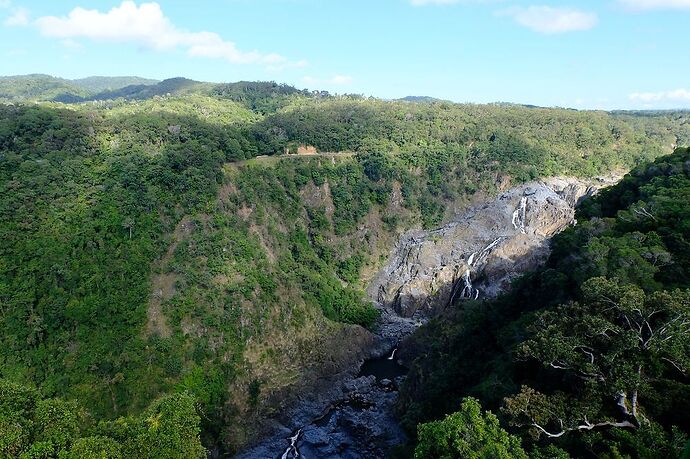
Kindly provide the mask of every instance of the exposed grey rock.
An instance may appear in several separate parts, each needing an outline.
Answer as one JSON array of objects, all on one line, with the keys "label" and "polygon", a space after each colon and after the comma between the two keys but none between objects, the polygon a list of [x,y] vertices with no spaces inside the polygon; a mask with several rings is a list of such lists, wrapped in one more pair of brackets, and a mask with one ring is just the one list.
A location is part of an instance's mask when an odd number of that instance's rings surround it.
[{"label": "exposed grey rock", "polygon": [[537,266],[548,254],[548,239],[573,223],[575,205],[585,196],[591,195],[604,186],[612,183],[615,179],[580,180],[573,178],[552,178],[541,181],[528,183],[505,192],[492,201],[473,208],[455,220],[438,229],[430,231],[412,231],[402,237],[389,261],[376,277],[367,291],[370,297],[385,309],[392,309],[401,317],[422,319],[438,312],[458,296],[464,298],[493,297],[505,289],[516,276]]},{"label": "exposed grey rock", "polygon": [[[363,336],[356,353],[364,359],[378,357],[395,357],[390,352],[429,317],[441,310],[457,296],[463,298],[492,297],[504,290],[515,277],[538,266],[547,257],[549,238],[574,222],[574,209],[579,200],[616,181],[617,177],[587,181],[570,178],[554,178],[522,185],[505,192],[492,201],[475,207],[441,228],[431,231],[410,231],[401,238],[389,260],[368,288],[367,293],[380,309],[381,314],[373,336]],[[302,458],[383,458],[391,447],[405,442],[405,436],[391,411],[404,376],[378,380],[373,376],[357,377],[358,366],[344,370],[340,364],[332,369],[340,372],[334,377],[324,376],[323,384],[316,388],[305,389],[298,401],[286,407],[272,429],[275,434],[237,456],[243,459],[282,457],[289,459],[298,454]]]},{"label": "exposed grey rock", "polygon": [[[315,400],[305,399],[300,406],[302,415],[312,413],[310,419],[304,419],[295,414],[292,424],[300,427],[293,431],[283,429],[276,435],[237,456],[244,459],[284,457],[290,459],[297,457],[308,459],[335,458],[382,458],[391,447],[405,442],[406,436],[397,423],[391,409],[398,394],[378,384],[374,375],[355,378],[350,378],[332,392],[321,393]],[[321,414],[314,417],[313,410],[316,406]]]}]

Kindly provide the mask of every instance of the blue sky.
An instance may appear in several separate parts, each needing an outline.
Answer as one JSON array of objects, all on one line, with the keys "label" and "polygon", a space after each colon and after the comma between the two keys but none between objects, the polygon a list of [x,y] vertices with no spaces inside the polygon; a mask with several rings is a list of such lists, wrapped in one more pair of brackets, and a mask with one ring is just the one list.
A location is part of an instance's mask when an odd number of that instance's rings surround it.
[{"label": "blue sky", "polygon": [[270,80],[340,93],[357,93],[385,98],[426,95],[462,102],[492,102],[499,101],[580,108],[624,109],[641,108],[690,108],[690,58],[687,33],[690,22],[690,0],[218,0],[214,1],[30,0],[0,0],[0,75],[43,73],[70,78],[98,75],[136,75],[160,79],[181,76],[205,81]]}]

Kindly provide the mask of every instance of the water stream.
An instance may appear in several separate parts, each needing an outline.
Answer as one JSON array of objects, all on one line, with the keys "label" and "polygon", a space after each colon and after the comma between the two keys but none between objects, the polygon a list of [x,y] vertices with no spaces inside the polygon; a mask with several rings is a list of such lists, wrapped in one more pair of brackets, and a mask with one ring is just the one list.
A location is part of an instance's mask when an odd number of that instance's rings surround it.
[{"label": "water stream", "polygon": [[[470,300],[499,293],[512,277],[514,260],[496,256],[496,265],[490,262],[492,252],[505,245],[507,255],[538,259],[540,251],[531,249],[543,247],[549,237],[529,227],[530,222],[547,222],[550,231],[556,232],[572,222],[572,202],[576,202],[580,188],[560,180],[553,185],[538,183],[524,185],[504,194],[499,199],[480,208],[473,209],[457,221],[433,232],[412,233],[400,240],[388,265],[383,268],[367,291],[382,310],[381,326],[376,332],[376,346],[367,354],[381,356],[364,362],[357,373],[351,367],[341,379],[327,380],[317,394],[304,393],[295,408],[285,415],[285,423],[292,429],[272,437],[241,457],[245,459],[260,457],[279,459],[336,459],[360,457],[383,457],[390,447],[404,442],[406,438],[391,409],[397,398],[398,386],[407,371],[396,362],[402,352],[393,347],[421,324],[422,313],[408,317],[393,307],[403,286],[425,282],[443,269],[455,269],[446,279],[453,282],[450,294],[445,289],[443,300],[446,305],[459,298]],[[415,314],[420,311],[411,307],[408,312]],[[450,240],[439,244],[436,238]],[[433,296],[434,288],[429,288],[429,294]],[[529,238],[520,237],[529,231]],[[442,266],[434,265],[440,259]],[[453,241],[465,241],[454,245]]]},{"label": "water stream", "polygon": [[[296,459],[300,458],[311,459],[311,455],[301,453],[300,448],[305,430],[309,430],[310,426],[323,427],[328,425],[332,417],[346,409],[363,410],[371,408],[373,404],[365,398],[354,392],[348,399],[340,401],[331,405],[320,415],[294,432],[285,440],[289,443],[280,459]],[[393,382],[398,378],[407,375],[408,369],[400,364],[395,358],[397,347],[384,356],[366,360],[361,366],[357,378],[375,376],[376,384],[386,388],[387,392],[396,392],[397,388]]]},{"label": "water stream", "polygon": [[407,369],[401,365],[394,359],[394,355],[398,348],[394,348],[390,356],[371,359],[365,361],[360,369],[359,377],[374,375],[378,381],[386,379],[392,382],[396,377],[407,375]]},{"label": "water stream", "polygon": [[[506,237],[498,237],[480,251],[471,253],[467,260],[467,268],[463,274],[462,278],[463,284],[460,294],[460,298],[477,300],[480,293],[479,289],[473,287],[471,276],[472,274],[472,269],[484,262],[493,249],[497,247]],[[454,293],[451,296],[450,302],[452,303],[453,300],[457,291],[457,286]]]},{"label": "water stream", "polygon": [[290,444],[286,450],[281,457],[281,459],[295,459],[300,457],[299,451],[297,447],[297,443],[299,439],[303,429],[299,429],[294,435],[288,438]]},{"label": "water stream", "polygon": [[519,207],[513,212],[512,219],[512,224],[516,230],[520,230],[522,234],[526,234],[525,228],[526,222],[527,197],[522,197],[520,201]]}]

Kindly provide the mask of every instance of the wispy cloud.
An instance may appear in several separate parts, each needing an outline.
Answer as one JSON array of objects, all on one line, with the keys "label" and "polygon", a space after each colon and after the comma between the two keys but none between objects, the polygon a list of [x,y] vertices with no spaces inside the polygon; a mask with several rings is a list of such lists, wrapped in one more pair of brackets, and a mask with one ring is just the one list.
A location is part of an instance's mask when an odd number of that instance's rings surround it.
[{"label": "wispy cloud", "polygon": [[642,102],[647,104],[664,102],[665,103],[676,103],[680,102],[685,103],[690,103],[690,90],[681,88],[679,89],[669,91],[649,92],[636,92],[629,95],[629,99],[636,102]]},{"label": "wispy cloud", "polygon": [[257,64],[276,68],[305,63],[302,61],[294,63],[280,54],[240,50],[234,42],[224,40],[218,33],[205,31],[191,32],[178,28],[164,14],[159,4],[154,2],[138,5],[133,1],[124,1],[119,5],[106,12],[78,7],[74,9],[65,17],[48,16],[38,18],[35,23],[41,33],[45,36],[62,40],[69,39],[86,39],[107,42],[123,42],[134,43],[144,47],[158,51],[184,49],[189,56],[223,59],[234,64]]},{"label": "wispy cloud", "polygon": [[527,7],[517,7],[501,10],[497,14],[510,17],[518,24],[540,33],[551,34],[588,30],[594,27],[598,22],[597,14],[572,8],[564,7],[538,6],[534,5]]},{"label": "wispy cloud", "polygon": [[14,9],[12,14],[3,21],[4,26],[25,26],[29,24],[29,18],[30,14],[28,9],[21,7],[19,7]]},{"label": "wispy cloud", "polygon": [[353,78],[351,76],[347,75],[336,75],[330,79],[330,83],[338,85],[345,85],[350,84],[353,82]]},{"label": "wispy cloud", "polygon": [[330,85],[348,85],[353,82],[353,78],[348,75],[335,75],[331,78],[323,79],[315,78],[310,76],[306,76],[302,78],[303,83],[307,84],[312,86],[325,84]]},{"label": "wispy cloud", "polygon": [[660,10],[690,10],[690,0],[618,0],[618,3],[631,10],[637,11]]},{"label": "wispy cloud", "polygon": [[9,8],[11,5],[11,1],[9,0],[0,0],[0,8]]}]

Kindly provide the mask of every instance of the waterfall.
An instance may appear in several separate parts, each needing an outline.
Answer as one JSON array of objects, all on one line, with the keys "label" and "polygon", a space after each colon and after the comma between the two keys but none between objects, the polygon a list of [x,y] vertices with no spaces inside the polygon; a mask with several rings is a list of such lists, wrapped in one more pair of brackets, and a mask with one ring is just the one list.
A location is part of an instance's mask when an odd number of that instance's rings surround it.
[{"label": "waterfall", "polygon": [[499,237],[493,241],[479,252],[472,258],[472,263],[471,267],[477,266],[481,263],[485,261],[486,257],[490,254],[492,250],[504,240],[504,237]]},{"label": "waterfall", "polygon": [[281,459],[295,459],[300,457],[300,454],[297,448],[297,441],[300,435],[301,435],[302,429],[299,429],[293,437],[289,437],[290,445],[286,450],[281,457]]},{"label": "waterfall", "polygon": [[[478,299],[480,292],[480,290],[473,287],[471,279],[472,268],[482,263],[495,247],[499,245],[504,239],[504,237],[500,237],[494,240],[480,251],[478,252],[474,252],[467,258],[467,268],[462,277],[464,285],[459,297],[466,299]],[[451,303],[452,301],[455,293],[451,297]]]},{"label": "waterfall", "polygon": [[396,348],[394,350],[393,348],[392,354],[386,359],[390,360],[393,360],[396,352],[397,350],[397,348]]},{"label": "waterfall", "polygon": [[512,223],[515,229],[520,231],[522,234],[526,234],[525,228],[526,222],[526,215],[527,197],[522,197],[520,201],[519,207],[513,212],[512,217]]},{"label": "waterfall", "polygon": [[472,267],[474,260],[475,255],[476,257],[477,252],[473,252],[468,259],[467,263],[469,267]]},{"label": "waterfall", "polygon": [[471,271],[469,267],[465,272],[463,276],[464,283],[464,287],[461,293],[461,298],[471,298],[473,294],[473,289],[471,281]]}]

